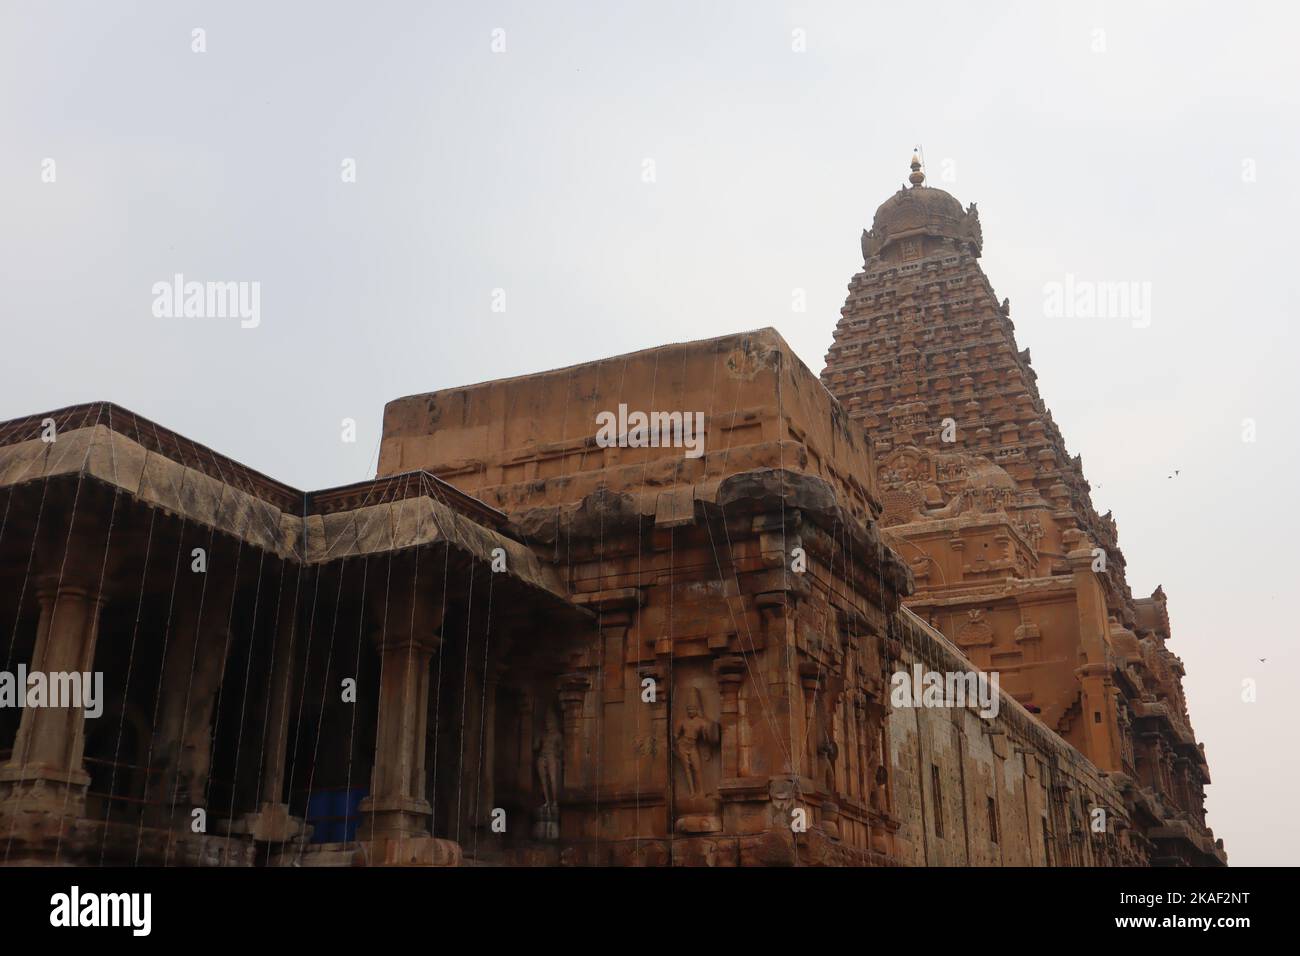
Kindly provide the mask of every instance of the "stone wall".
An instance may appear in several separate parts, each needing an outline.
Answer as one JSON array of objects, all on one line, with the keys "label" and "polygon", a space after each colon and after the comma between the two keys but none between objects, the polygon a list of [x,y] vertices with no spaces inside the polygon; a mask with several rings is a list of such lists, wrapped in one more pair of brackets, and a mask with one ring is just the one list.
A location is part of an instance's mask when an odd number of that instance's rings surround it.
[{"label": "stone wall", "polygon": [[[902,822],[900,858],[913,865],[1132,865],[1145,860],[1143,843],[1132,828],[1120,789],[1072,747],[1051,733],[1003,690],[997,717],[985,719],[973,708],[893,708],[888,722],[895,797]],[[941,635],[904,609],[897,618],[900,652],[896,668],[908,672],[917,661],[928,671],[967,671],[975,666]],[[939,784],[939,806],[934,798],[935,767]],[[1104,810],[1105,817],[1093,816],[1096,809]]]}]

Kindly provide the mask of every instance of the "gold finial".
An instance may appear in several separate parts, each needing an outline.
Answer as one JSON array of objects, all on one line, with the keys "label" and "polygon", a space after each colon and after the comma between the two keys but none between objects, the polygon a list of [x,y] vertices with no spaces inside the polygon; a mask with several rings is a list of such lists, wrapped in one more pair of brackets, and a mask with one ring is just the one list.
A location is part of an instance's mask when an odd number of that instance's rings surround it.
[{"label": "gold finial", "polygon": [[908,178],[910,183],[914,186],[918,186],[924,183],[925,175],[921,170],[921,162],[918,153],[914,152],[910,167],[912,171]]}]

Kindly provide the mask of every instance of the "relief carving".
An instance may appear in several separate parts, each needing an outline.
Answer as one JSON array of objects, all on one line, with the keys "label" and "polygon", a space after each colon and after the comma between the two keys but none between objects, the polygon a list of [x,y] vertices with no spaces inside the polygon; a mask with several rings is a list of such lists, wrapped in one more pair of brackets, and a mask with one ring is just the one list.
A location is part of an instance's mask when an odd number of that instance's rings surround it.
[{"label": "relief carving", "polygon": [[970,609],[968,613],[969,620],[957,631],[956,641],[961,647],[984,646],[990,646],[993,642],[993,629],[984,619],[984,611],[980,609]]},{"label": "relief carving", "polygon": [[563,735],[553,708],[548,707],[545,713],[543,730],[535,747],[535,766],[541,786],[544,807],[553,809],[558,806],[558,796],[562,770],[563,748]]},{"label": "relief carving", "polygon": [[686,787],[686,795],[690,797],[703,797],[702,764],[711,761],[711,751],[720,744],[720,724],[709,719],[704,714],[701,694],[698,688],[692,688],[688,697],[685,716],[678,718],[674,726],[673,751],[681,767]]},{"label": "relief carving", "polygon": [[675,828],[678,833],[715,833],[722,829],[721,804],[716,792],[716,783],[720,770],[715,768],[712,754],[721,744],[721,724],[706,714],[703,694],[699,687],[687,687],[685,695],[685,712],[674,719],[672,730],[672,750],[678,770],[674,795]]},{"label": "relief carving", "polygon": [[537,811],[533,837],[540,840],[556,840],[559,836],[559,797],[563,766],[564,738],[560,722],[554,708],[548,705],[545,709],[542,730],[534,747],[534,764],[541,787],[543,802]]}]

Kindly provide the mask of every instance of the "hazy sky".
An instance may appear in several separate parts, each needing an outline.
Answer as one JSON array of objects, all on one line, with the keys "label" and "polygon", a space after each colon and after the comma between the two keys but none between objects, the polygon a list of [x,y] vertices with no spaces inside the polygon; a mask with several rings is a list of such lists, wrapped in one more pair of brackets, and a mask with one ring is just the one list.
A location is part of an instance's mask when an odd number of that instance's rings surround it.
[{"label": "hazy sky", "polygon": [[[923,144],[932,183],[980,206],[986,271],[1012,315],[1071,453],[1081,453],[1099,512],[1114,509],[1135,595],[1165,586],[1195,728],[1210,758],[1209,821],[1235,864],[1294,864],[1300,855],[1296,689],[1295,546],[1300,537],[1295,246],[1300,210],[1293,179],[1300,164],[1296,5],[1236,3],[548,3],[0,2],[0,420],[89,400],[112,400],[299,488],[324,488],[373,475],[383,403],[401,395],[560,366],[653,345],[772,325],[819,372],[873,210],[904,181],[913,145]],[[152,286],[179,273],[188,279],[260,282],[260,320],[155,318]],[[1044,286],[1065,279],[1150,282],[1152,322],[1047,317]],[[341,419],[358,421],[356,444],[340,442]],[[807,311],[792,311],[793,289],[805,290]],[[1244,679],[1257,682],[1257,701],[1242,701]]]}]

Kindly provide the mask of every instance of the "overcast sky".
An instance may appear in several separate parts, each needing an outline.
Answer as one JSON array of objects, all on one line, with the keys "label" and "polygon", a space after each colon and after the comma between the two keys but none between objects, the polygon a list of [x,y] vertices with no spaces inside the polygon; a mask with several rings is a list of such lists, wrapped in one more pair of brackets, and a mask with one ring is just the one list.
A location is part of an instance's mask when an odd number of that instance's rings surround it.
[{"label": "overcast sky", "polygon": [[[1297,468],[1297,191],[1297,6],[1279,3],[595,3],[2,2],[0,6],[0,420],[90,400],[112,400],[299,488],[325,488],[373,475],[383,403],[396,396],[555,367],[654,345],[773,325],[818,373],[875,207],[903,183],[913,145],[923,144],[932,183],[979,207],[985,240],[984,267],[1012,317],[1071,453],[1081,453],[1099,512],[1114,510],[1135,596],[1165,586],[1193,720],[1210,760],[1209,821],[1235,864],[1295,864],[1300,853],[1296,622]],[[188,279],[260,282],[260,322],[155,317],[153,285],[180,273]],[[1044,287],[1069,275],[1088,281],[1151,283],[1151,321],[1047,317]],[[340,442],[340,421],[357,420],[356,444]],[[1257,682],[1257,701],[1242,701],[1245,679]],[[805,291],[807,311],[793,312],[794,289]],[[1243,419],[1254,419],[1256,441],[1243,441]]]}]

